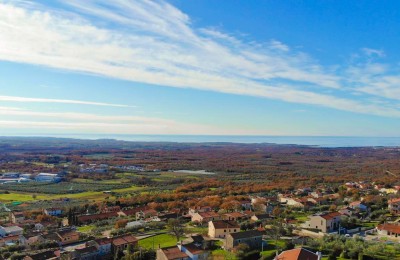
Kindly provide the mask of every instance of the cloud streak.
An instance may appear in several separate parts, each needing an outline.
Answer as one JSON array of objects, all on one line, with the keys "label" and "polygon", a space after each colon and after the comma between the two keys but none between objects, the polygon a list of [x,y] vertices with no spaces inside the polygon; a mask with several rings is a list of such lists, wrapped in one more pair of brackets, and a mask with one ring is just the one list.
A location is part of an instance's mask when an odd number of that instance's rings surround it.
[{"label": "cloud streak", "polygon": [[[57,9],[27,1],[3,1],[0,5],[0,60],[29,63],[163,86],[196,89],[241,95],[247,95],[296,103],[316,105],[335,109],[381,116],[400,117],[400,109],[391,101],[382,104],[382,100],[390,99],[399,91],[394,87],[400,79],[395,75],[388,75],[386,70],[379,76],[372,68],[368,71],[371,56],[384,57],[384,52],[367,48],[361,50],[368,58],[368,62],[354,64],[347,68],[333,69],[324,67],[305,53],[297,52],[277,39],[266,43],[251,43],[212,28],[195,28],[187,15],[165,1],[123,0],[108,1],[102,0],[60,0],[65,9]],[[127,107],[123,105],[70,100],[15,98],[16,102],[46,102]],[[365,77],[361,77],[363,72],[369,72]]]},{"label": "cloud streak", "polygon": [[7,102],[21,102],[26,103],[24,102],[41,103],[56,103],[67,104],[88,105],[98,106],[119,107],[123,107],[125,108],[130,107],[134,107],[135,106],[131,106],[119,104],[114,104],[97,102],[85,101],[78,100],[58,99],[37,98],[26,97],[8,96],[0,96],[0,101]]}]

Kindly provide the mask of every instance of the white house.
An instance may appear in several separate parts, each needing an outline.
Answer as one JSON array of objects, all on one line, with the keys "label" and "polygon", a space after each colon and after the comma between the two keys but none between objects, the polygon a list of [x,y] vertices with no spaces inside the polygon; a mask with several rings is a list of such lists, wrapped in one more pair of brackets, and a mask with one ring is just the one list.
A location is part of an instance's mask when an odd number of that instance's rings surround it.
[{"label": "white house", "polygon": [[23,233],[23,229],[17,226],[4,227],[0,226],[0,235],[1,237],[10,236],[22,235]]},{"label": "white house", "polygon": [[41,182],[59,182],[63,179],[57,175],[58,174],[46,173],[39,173],[35,178],[36,181]]}]

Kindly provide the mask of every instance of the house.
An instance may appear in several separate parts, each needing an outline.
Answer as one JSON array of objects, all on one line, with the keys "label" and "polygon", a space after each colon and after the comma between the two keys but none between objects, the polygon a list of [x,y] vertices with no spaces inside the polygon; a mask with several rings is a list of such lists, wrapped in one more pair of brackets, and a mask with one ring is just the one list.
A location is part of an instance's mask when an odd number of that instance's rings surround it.
[{"label": "house", "polygon": [[224,220],[233,221],[241,221],[249,218],[248,217],[246,214],[239,212],[230,212],[232,213],[227,213],[222,215],[222,219]]},{"label": "house", "polygon": [[95,245],[97,248],[99,255],[100,256],[108,255],[111,254],[112,250],[112,239],[110,238],[100,238],[93,241],[91,241],[95,243],[88,242],[88,245]]},{"label": "house", "polygon": [[250,210],[252,205],[251,200],[242,200],[244,201],[239,201],[240,205],[241,205],[242,209],[246,210]]},{"label": "house", "polygon": [[157,260],[173,260],[171,259],[178,260],[204,260],[208,259],[209,255],[209,252],[205,250],[201,249],[201,247],[193,243],[182,245],[184,244],[178,243],[178,245],[176,246],[165,248],[161,248],[157,250]]},{"label": "house", "polygon": [[60,259],[60,251],[58,250],[50,250],[48,251],[42,252],[27,256],[24,257],[23,260],[47,260]]},{"label": "house", "polygon": [[102,208],[101,213],[117,212],[119,212],[121,210],[120,206],[109,206],[111,207],[106,207]]},{"label": "house", "polygon": [[214,238],[225,238],[227,234],[236,232],[240,231],[240,227],[238,223],[234,221],[231,221],[220,220],[216,221],[212,221],[208,222],[208,233],[209,237]]},{"label": "house", "polygon": [[397,224],[386,223],[378,225],[376,229],[378,234],[381,235],[396,237],[399,237],[400,235],[400,225]]},{"label": "house", "polygon": [[40,182],[59,182],[63,179],[57,175],[59,174],[45,173],[40,173],[35,177],[35,181]]},{"label": "house", "polygon": [[188,215],[192,216],[196,213],[211,212],[212,210],[212,208],[208,206],[204,206],[202,207],[196,206],[198,207],[189,208]]},{"label": "house", "polygon": [[274,260],[321,260],[322,256],[322,254],[320,252],[314,253],[313,252],[303,248],[295,248],[297,249],[288,250],[284,251],[274,258]]},{"label": "house", "polygon": [[80,237],[79,233],[77,231],[69,229],[65,229],[67,230],[61,230],[56,232],[55,234],[56,234],[61,245],[65,245],[77,242],[79,241]]},{"label": "house", "polygon": [[24,222],[25,218],[24,214],[22,213],[24,212],[22,212],[13,211],[9,213],[9,218],[11,222],[11,223],[16,224]]},{"label": "house", "polygon": [[118,213],[114,212],[110,212],[108,213],[103,213],[87,215],[82,215],[77,217],[77,220],[79,224],[91,223],[96,221],[113,218],[119,216]]},{"label": "house", "polygon": [[128,222],[125,228],[139,228],[145,226],[146,222],[142,220],[138,220],[140,221],[136,221]]},{"label": "house", "polygon": [[340,221],[341,223],[341,218],[342,214],[338,212],[329,212],[331,213],[318,214],[311,216],[309,221],[306,222],[306,226],[310,228],[313,228],[321,230],[324,233],[332,232],[339,229]]},{"label": "house", "polygon": [[198,212],[193,214],[191,220],[193,222],[202,223],[206,223],[210,221],[216,220],[220,220],[221,218],[221,216],[217,213],[211,211],[209,212]]},{"label": "house", "polygon": [[289,207],[298,208],[304,208],[308,205],[306,205],[307,199],[304,200],[304,201],[298,198],[284,197],[280,197],[279,200],[279,202]]},{"label": "house", "polygon": [[128,245],[131,245],[133,249],[138,243],[138,239],[135,237],[129,234],[125,234],[127,235],[123,235],[115,237],[112,238],[112,252],[120,251],[121,252],[127,249]]},{"label": "house", "polygon": [[150,209],[146,210],[143,210],[136,212],[136,218],[137,222],[139,220],[145,220],[145,219],[157,217],[158,214],[156,210]]},{"label": "house", "polygon": [[98,259],[99,253],[98,248],[97,250],[96,246],[87,246],[83,248],[76,248],[75,251],[75,255],[76,259],[85,260],[93,260]]},{"label": "house", "polygon": [[226,245],[225,245],[227,249],[231,249],[235,247],[240,244],[247,244],[250,248],[251,249],[257,249],[261,248],[263,242],[262,238],[263,234],[263,232],[256,230],[250,230],[248,231],[233,233],[228,234],[226,240]]},{"label": "house", "polygon": [[268,214],[255,214],[250,218],[251,222],[254,222],[261,221],[261,222],[271,219],[271,216]]},{"label": "house", "polygon": [[345,207],[341,209],[338,212],[342,214],[342,215],[351,216],[355,213],[355,209],[349,207]]},{"label": "house", "polygon": [[6,227],[0,226],[0,237],[12,236],[21,235],[23,234],[23,228],[22,228],[18,226],[12,226]]},{"label": "house", "polygon": [[47,208],[43,210],[43,212],[45,215],[54,216],[61,216],[63,212],[64,211],[60,208]]},{"label": "house", "polygon": [[157,253],[156,260],[188,260],[190,259],[188,255],[180,250],[178,247],[179,246],[174,246],[170,247],[164,248],[159,248],[157,251]]},{"label": "house", "polygon": [[396,198],[388,200],[388,207],[389,211],[393,214],[397,214],[396,215],[400,214],[400,198]]},{"label": "house", "polygon": [[190,237],[192,239],[194,244],[202,248],[203,249],[208,249],[212,248],[217,240],[212,239],[207,236],[199,235],[194,235]]},{"label": "house", "polygon": [[27,245],[27,241],[25,237],[22,235],[11,235],[13,236],[9,236],[1,238],[0,239],[0,247],[16,245],[17,244],[23,245]]},{"label": "house", "polygon": [[28,246],[31,246],[35,244],[39,244],[45,242],[45,241],[44,237],[40,234],[32,234],[34,235],[26,236],[27,241],[26,242],[27,247]]},{"label": "house", "polygon": [[367,211],[368,207],[365,205],[361,203],[363,202],[359,201],[353,201],[355,202],[351,202],[349,205],[349,207],[354,209],[356,210],[363,211]]}]

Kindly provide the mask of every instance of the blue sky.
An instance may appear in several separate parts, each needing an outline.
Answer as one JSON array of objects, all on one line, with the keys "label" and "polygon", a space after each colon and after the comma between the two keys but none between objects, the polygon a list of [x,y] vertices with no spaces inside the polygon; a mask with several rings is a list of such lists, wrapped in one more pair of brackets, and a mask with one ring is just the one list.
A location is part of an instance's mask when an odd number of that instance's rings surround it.
[{"label": "blue sky", "polygon": [[400,4],[396,1],[333,1],[185,0],[155,1],[133,0],[58,0],[52,1],[0,0],[0,135],[103,134],[206,134],[354,136],[399,136],[400,118],[400,84],[398,47],[400,43]]}]

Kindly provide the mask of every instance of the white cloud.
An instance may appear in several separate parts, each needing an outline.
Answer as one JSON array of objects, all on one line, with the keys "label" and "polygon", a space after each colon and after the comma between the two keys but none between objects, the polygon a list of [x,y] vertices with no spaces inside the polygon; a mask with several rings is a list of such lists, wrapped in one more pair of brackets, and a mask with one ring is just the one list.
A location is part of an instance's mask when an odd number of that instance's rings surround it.
[{"label": "white cloud", "polygon": [[[26,1],[3,1],[0,5],[0,60],[30,63],[135,81],[171,87],[189,88],[276,99],[291,102],[309,104],[360,113],[365,113],[383,116],[400,116],[398,108],[391,105],[381,106],[367,99],[354,99],[353,92],[360,92],[371,95],[377,95],[376,91],[369,91],[361,78],[353,82],[346,77],[350,74],[342,75],[335,70],[323,67],[306,54],[292,51],[288,46],[281,42],[273,40],[265,44],[250,42],[214,29],[194,28],[188,16],[165,1],[123,0],[108,1],[104,0],[60,0],[67,6],[72,7],[71,11],[60,10]],[[382,51],[365,48],[362,51],[368,55],[384,56]],[[78,102],[95,105],[94,102],[76,101],[69,101],[64,103]],[[369,74],[377,72],[379,67],[371,68]],[[102,103],[95,103],[99,105],[125,106]],[[349,84],[356,85],[347,93]],[[31,102],[51,102],[44,100]],[[376,89],[384,87],[376,85]]]},{"label": "white cloud", "polygon": [[114,104],[98,102],[84,101],[78,100],[58,99],[37,98],[24,97],[10,96],[0,96],[0,103],[1,101],[10,102],[20,102],[47,103],[58,103],[69,104],[90,105],[99,106],[120,107],[134,107],[132,106],[125,105],[119,104]]},{"label": "white cloud", "polygon": [[368,56],[372,56],[383,57],[385,56],[385,52],[383,50],[379,50],[370,48],[362,48],[362,51]]}]

